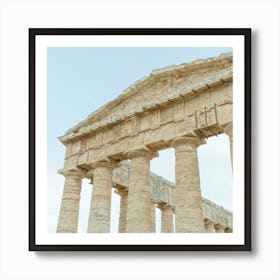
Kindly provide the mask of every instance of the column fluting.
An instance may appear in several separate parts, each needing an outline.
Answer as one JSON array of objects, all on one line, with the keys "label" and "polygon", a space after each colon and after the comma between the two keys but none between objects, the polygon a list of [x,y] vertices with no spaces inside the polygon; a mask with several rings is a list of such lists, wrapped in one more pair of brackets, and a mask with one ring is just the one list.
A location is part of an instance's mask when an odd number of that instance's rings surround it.
[{"label": "column fluting", "polygon": [[166,204],[158,204],[158,207],[161,211],[161,233],[173,233],[174,231],[173,223],[173,219],[174,207],[171,206]]},{"label": "column fluting", "polygon": [[122,190],[117,190],[116,193],[120,195],[121,199],[120,200],[120,208],[119,223],[118,232],[121,233],[125,233],[126,231],[126,218],[127,208],[128,190],[126,189],[120,189]]},{"label": "column fluting", "polygon": [[91,172],[93,176],[92,196],[91,201],[87,232],[92,233],[109,233],[110,231],[111,202],[111,195],[113,183],[112,184],[113,170],[116,166],[115,162],[107,161],[95,163],[92,167],[93,168]]},{"label": "column fluting", "polygon": [[201,141],[195,137],[190,137],[187,136],[174,139],[172,145],[175,149],[176,162],[175,169],[176,176],[175,199],[175,226],[177,234],[178,233],[205,232],[204,226],[204,222],[201,191],[200,186],[199,169],[197,153],[197,148]]},{"label": "column fluting", "polygon": [[141,149],[136,151],[130,152],[128,153],[128,157],[130,160],[130,178],[129,182],[128,203],[127,207],[126,228],[126,232],[131,233],[149,233],[153,232],[153,227],[151,211],[151,204],[152,192],[150,180],[150,159],[158,154],[153,151],[145,149]]},{"label": "column fluting", "polygon": [[63,194],[58,221],[57,228],[57,233],[76,233],[78,225],[79,208],[80,200],[80,195],[82,183],[82,175],[78,171],[72,170],[62,171],[60,172],[65,176],[65,180]]}]

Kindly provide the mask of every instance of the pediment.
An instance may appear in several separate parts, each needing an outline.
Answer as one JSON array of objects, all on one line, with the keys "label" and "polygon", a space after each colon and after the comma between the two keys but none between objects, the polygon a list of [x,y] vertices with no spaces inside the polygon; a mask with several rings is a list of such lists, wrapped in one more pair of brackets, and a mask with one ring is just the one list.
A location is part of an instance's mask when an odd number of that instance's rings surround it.
[{"label": "pediment", "polygon": [[174,65],[152,71],[150,75],[141,79],[128,88],[114,100],[106,104],[96,111],[91,114],[84,120],[66,132],[65,135],[59,138],[63,142],[69,138],[88,133],[92,130],[107,124],[111,124],[136,113],[141,112],[165,102],[179,95],[185,94],[189,92],[198,91],[221,80],[225,80],[232,76],[232,53],[227,53],[213,58],[197,60],[192,62],[179,65]]}]

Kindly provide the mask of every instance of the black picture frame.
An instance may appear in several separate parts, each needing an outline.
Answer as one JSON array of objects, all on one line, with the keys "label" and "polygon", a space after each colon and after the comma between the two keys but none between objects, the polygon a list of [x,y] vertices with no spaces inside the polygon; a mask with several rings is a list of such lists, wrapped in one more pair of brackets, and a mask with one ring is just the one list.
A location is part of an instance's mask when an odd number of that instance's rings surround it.
[{"label": "black picture frame", "polygon": [[[87,29],[65,28],[31,28],[29,31],[29,250],[32,251],[251,251],[251,154],[251,28],[214,28],[174,29],[170,28],[166,29],[144,29],[140,28],[122,29]],[[35,58],[36,48],[36,36],[47,36],[50,35],[58,36],[73,35],[135,35],[139,36],[144,35],[154,36],[161,35],[177,35],[181,36],[196,35],[235,35],[244,37],[244,90],[245,94],[244,99],[245,104],[244,113],[245,118],[244,131],[245,138],[244,171],[245,176],[244,181],[244,199],[245,211],[244,220],[245,224],[244,229],[244,244],[240,245],[229,244],[227,245],[203,245],[199,244],[193,245],[182,244],[178,245],[171,244],[151,245],[136,244],[130,245],[111,245],[107,244],[93,245],[74,245],[50,244],[44,245],[36,243],[36,224],[35,220],[36,214],[35,210],[36,196],[35,176],[36,170],[36,136],[35,132],[36,118],[36,110],[35,106],[36,96],[36,62]]]}]

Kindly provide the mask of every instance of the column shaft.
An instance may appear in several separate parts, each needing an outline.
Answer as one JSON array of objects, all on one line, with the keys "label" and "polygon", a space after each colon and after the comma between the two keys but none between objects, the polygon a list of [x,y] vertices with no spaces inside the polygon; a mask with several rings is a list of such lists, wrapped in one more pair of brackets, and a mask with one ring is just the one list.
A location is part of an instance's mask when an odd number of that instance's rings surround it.
[{"label": "column shaft", "polygon": [[117,193],[119,194],[121,198],[120,203],[120,208],[119,225],[119,230],[118,228],[119,233],[125,233],[126,231],[126,221],[127,205],[128,191],[126,190],[119,190]]},{"label": "column shaft", "polygon": [[81,187],[82,181],[81,183],[82,178],[80,174],[76,171],[66,171],[62,174],[65,176],[65,181],[63,194],[60,211],[58,220],[57,231],[59,233],[72,233],[77,232],[78,223],[79,209],[80,197]]},{"label": "column shaft", "polygon": [[93,169],[93,188],[91,202],[88,224],[88,233],[109,233],[110,231],[111,200],[112,183],[113,169],[113,164],[109,162],[101,162],[96,165]]},{"label": "column shaft", "polygon": [[158,206],[161,211],[161,232],[164,233],[172,233],[174,232],[173,223],[173,209],[171,206],[165,205],[160,205]]},{"label": "column shaft", "polygon": [[175,201],[176,220],[175,224],[177,233],[192,232],[205,232],[201,192],[200,187],[199,168],[198,164],[197,151],[198,140],[194,137],[183,137],[174,141],[174,145],[176,158],[176,178]]},{"label": "column shaft", "polygon": [[231,159],[232,167],[233,165],[233,140],[232,136],[229,136],[230,144]]},{"label": "column shaft", "polygon": [[155,233],[156,231],[155,218],[156,220],[155,212],[156,210],[154,202],[151,200],[151,218],[152,222],[151,220],[152,226],[152,232]]},{"label": "column shaft", "polygon": [[233,125],[234,124],[230,123],[226,125],[224,129],[224,132],[228,135],[230,143],[230,148],[231,158],[232,168],[233,166]]},{"label": "column shaft", "polygon": [[152,220],[151,209],[151,198],[152,194],[150,180],[150,161],[151,155],[149,151],[141,150],[128,154],[131,159],[130,172],[130,177],[128,197],[127,215],[126,226],[126,232],[131,233],[149,233],[153,232]]}]

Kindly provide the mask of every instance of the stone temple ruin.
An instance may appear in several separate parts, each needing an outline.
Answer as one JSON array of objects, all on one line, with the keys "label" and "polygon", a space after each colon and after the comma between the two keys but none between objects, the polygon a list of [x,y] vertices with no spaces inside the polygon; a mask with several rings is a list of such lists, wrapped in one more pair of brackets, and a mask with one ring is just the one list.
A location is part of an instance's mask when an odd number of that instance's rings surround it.
[{"label": "stone temple ruin", "polygon": [[[66,147],[64,167],[58,172],[66,177],[57,228],[57,232],[77,232],[81,186],[83,177],[90,179],[93,186],[88,225],[88,233],[110,233],[111,196],[112,188],[121,196],[119,224],[119,233],[155,233],[155,206],[161,210],[161,232],[166,233],[232,233],[232,213],[201,196],[197,147],[204,144],[206,138],[223,133],[227,134],[230,140],[231,160],[233,145],[233,120],[232,115],[233,101],[232,86],[233,76],[232,65],[233,59],[231,52],[217,57],[155,70],[148,76],[138,81],[119,96],[90,115],[59,138]],[[174,147],[176,160],[175,167],[176,183],[173,184],[150,171],[150,160],[158,155],[158,151]]]}]

